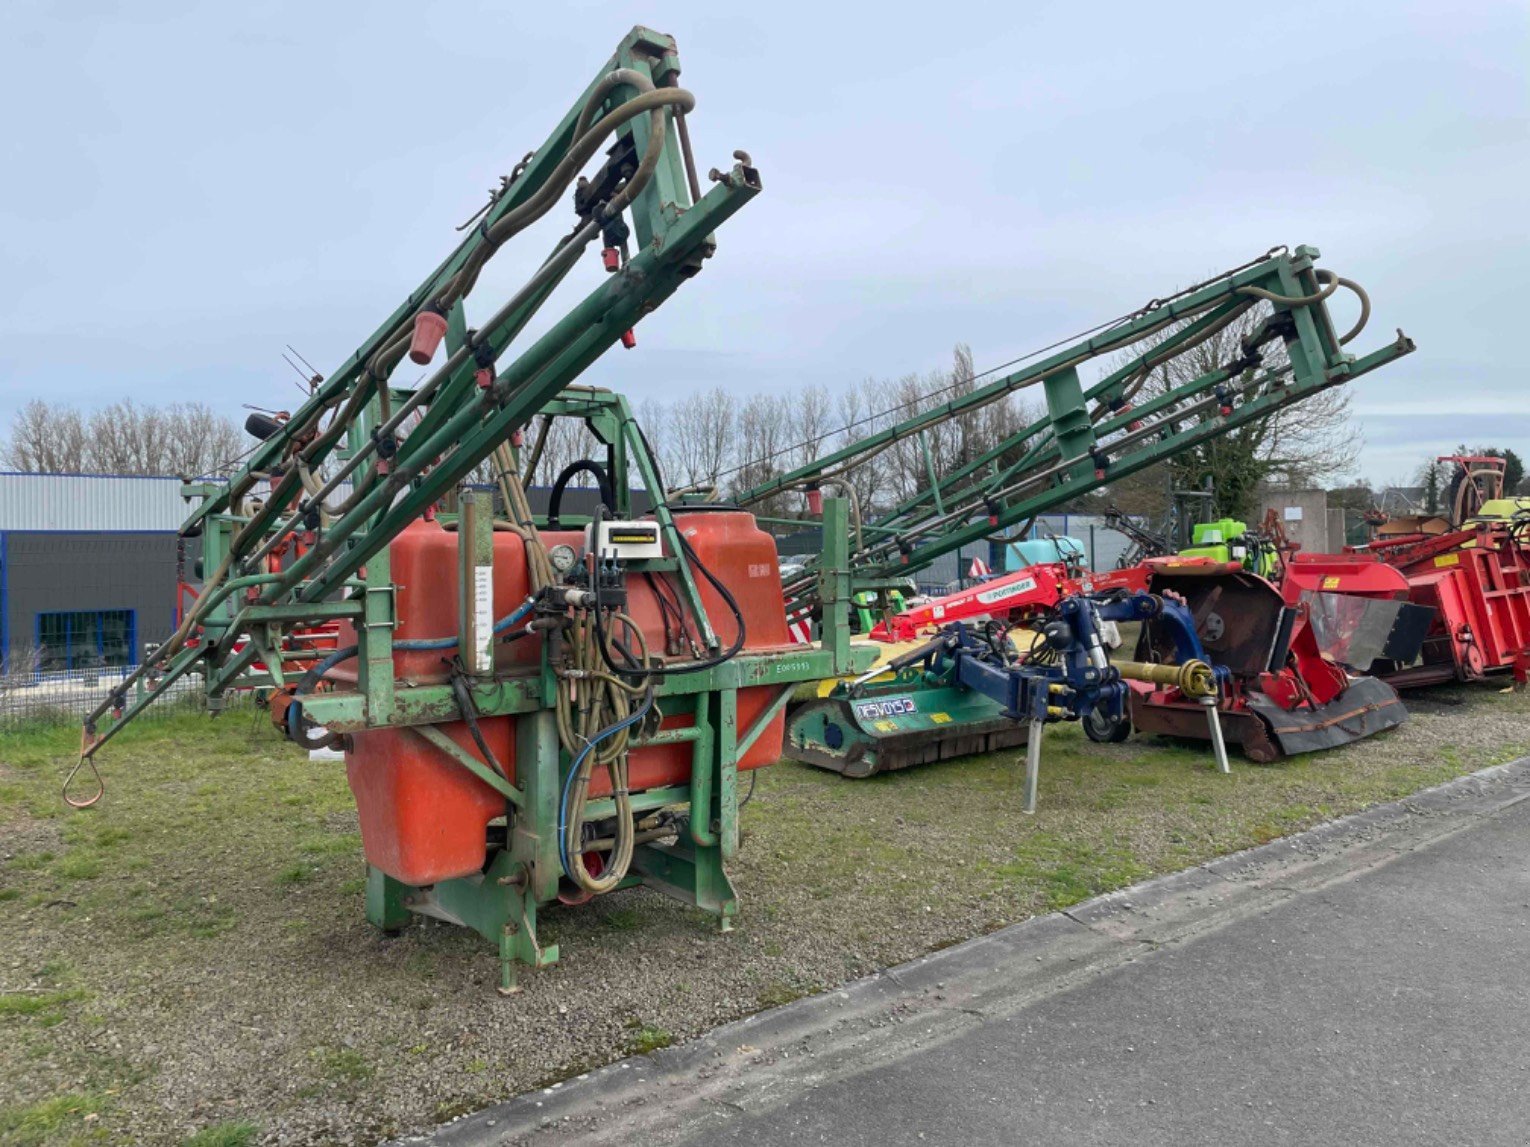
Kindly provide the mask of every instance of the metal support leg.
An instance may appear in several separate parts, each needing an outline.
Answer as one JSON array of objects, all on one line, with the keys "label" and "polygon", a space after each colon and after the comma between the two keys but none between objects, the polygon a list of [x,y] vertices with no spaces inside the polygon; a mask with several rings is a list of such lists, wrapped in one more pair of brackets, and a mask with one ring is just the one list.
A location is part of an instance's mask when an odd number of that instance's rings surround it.
[{"label": "metal support leg", "polygon": [[1227,751],[1219,718],[1219,712],[1216,697],[1202,698],[1202,704],[1206,706],[1212,743],[1219,773],[1230,774],[1230,767]]},{"label": "metal support leg", "polygon": [[367,871],[365,908],[367,918],[374,926],[387,933],[397,932],[409,922],[411,914],[404,904],[404,897],[410,891],[409,887],[369,865]]},{"label": "metal support leg", "polygon": [[1026,770],[1023,811],[1027,814],[1034,814],[1036,809],[1042,737],[1045,722],[1039,719],[1032,719],[1029,723],[1027,742]]}]

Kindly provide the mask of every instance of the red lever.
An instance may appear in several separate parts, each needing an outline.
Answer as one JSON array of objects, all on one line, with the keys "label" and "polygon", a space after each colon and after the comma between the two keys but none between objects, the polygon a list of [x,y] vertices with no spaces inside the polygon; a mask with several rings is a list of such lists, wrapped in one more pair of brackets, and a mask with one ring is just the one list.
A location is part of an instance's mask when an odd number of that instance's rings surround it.
[{"label": "red lever", "polygon": [[631,349],[636,346],[635,330],[629,329],[622,334],[620,341],[624,348]]},{"label": "red lever", "polygon": [[605,247],[601,253],[602,262],[606,272],[617,272],[620,268],[620,253],[616,247]]},{"label": "red lever", "polygon": [[432,310],[422,310],[416,314],[409,353],[409,357],[416,365],[427,365],[433,358],[447,330],[447,321],[444,315]]}]

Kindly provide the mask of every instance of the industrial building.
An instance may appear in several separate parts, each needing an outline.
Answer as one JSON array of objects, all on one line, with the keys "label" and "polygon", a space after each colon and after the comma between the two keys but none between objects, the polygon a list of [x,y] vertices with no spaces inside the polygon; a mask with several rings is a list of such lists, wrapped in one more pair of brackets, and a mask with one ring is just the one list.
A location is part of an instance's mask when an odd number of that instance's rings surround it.
[{"label": "industrial building", "polygon": [[7,670],[87,669],[140,663],[146,644],[164,640],[175,626],[179,527],[186,514],[179,478],[61,474],[0,473],[0,652]]},{"label": "industrial building", "polygon": [[[197,585],[198,539],[182,541],[177,534],[189,511],[179,477],[0,472],[0,671],[50,672],[140,664],[145,648],[168,638],[176,623],[178,584]],[[565,513],[589,514],[599,499],[596,489],[571,485],[563,501]],[[546,512],[550,490],[536,487],[527,492],[536,512]],[[635,510],[647,510],[646,492],[635,492]]]}]

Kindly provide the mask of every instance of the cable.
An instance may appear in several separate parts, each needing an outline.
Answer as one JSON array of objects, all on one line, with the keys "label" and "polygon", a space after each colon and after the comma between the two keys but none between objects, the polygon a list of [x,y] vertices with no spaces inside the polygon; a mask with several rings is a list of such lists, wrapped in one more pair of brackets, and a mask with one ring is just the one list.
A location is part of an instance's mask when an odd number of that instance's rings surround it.
[{"label": "cable", "polygon": [[737,624],[737,634],[732,644],[721,653],[704,661],[664,667],[645,667],[639,670],[619,668],[611,659],[604,637],[600,608],[593,611],[594,622],[600,655],[612,672],[618,675],[629,675],[647,678],[665,677],[708,670],[724,663],[738,654],[744,646],[746,638],[745,619],[737,602],[730,591],[701,561],[687,539],[677,531],[676,536],[688,559],[714,587],[732,612]]}]

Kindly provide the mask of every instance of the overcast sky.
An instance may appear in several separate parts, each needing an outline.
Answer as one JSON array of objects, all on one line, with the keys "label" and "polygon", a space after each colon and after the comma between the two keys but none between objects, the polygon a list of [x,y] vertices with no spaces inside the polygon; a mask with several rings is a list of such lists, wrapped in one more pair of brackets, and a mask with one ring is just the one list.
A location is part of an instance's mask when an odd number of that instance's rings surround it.
[{"label": "overcast sky", "polygon": [[[198,398],[238,416],[240,403],[291,404],[299,395],[278,353],[289,341],[326,372],[341,361],[439,260],[497,177],[542,140],[634,22],[674,35],[697,107],[691,126],[702,170],[747,147],[761,171],[766,191],[719,233],[719,251],[701,276],[641,325],[637,350],[611,352],[584,377],[641,399],[722,384],[740,392],[817,380],[832,386],[945,366],[954,343],[969,342],[979,368],[1003,362],[1282,243],[1318,245],[1324,264],[1368,287],[1373,325],[1351,349],[1366,352],[1404,328],[1419,352],[1356,383],[1353,405],[1366,439],[1360,471],[1377,482],[1398,479],[1459,440],[1530,450],[1530,389],[1522,346],[1530,272],[1530,5],[1523,3],[1044,4],[944,5],[456,3],[8,3],[0,54],[0,156],[0,425],[33,396],[94,406],[129,394],[146,403]],[[480,316],[497,305],[567,222],[560,210],[535,242],[498,257],[472,299]]]}]

